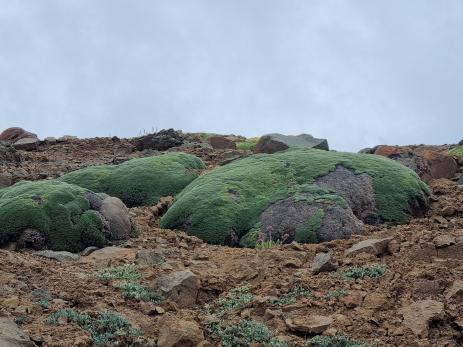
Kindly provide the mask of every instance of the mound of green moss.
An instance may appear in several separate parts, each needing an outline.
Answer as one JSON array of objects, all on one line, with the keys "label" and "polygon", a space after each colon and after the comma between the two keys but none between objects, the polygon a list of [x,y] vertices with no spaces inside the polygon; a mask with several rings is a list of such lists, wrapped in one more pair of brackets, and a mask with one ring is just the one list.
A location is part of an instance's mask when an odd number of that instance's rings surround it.
[{"label": "mound of green moss", "polygon": [[[252,245],[259,231],[259,224],[262,213],[270,206],[281,200],[291,197],[297,200],[299,194],[303,199],[308,197],[301,192],[312,192],[308,203],[327,203],[338,208],[346,208],[346,201],[331,194],[320,194],[320,188],[313,186],[317,179],[323,177],[336,170],[340,166],[353,171],[357,175],[364,173],[371,177],[375,202],[374,220],[402,223],[408,221],[410,215],[426,208],[430,191],[426,184],[421,181],[415,172],[396,162],[387,158],[374,155],[333,152],[311,149],[294,149],[270,155],[262,154],[248,157],[218,168],[194,181],[178,195],[175,203],[161,219],[161,228],[182,229],[210,243],[219,244],[230,243],[230,237],[235,245],[240,238],[243,246]],[[307,222],[307,228],[312,229],[320,225],[323,215],[322,210]],[[310,241],[311,237],[301,233],[301,241]]]},{"label": "mound of green moss", "polygon": [[204,163],[198,158],[192,155],[180,152],[157,156],[130,160],[118,165],[106,165],[89,167],[69,173],[59,178],[62,182],[72,183],[99,193],[105,193],[119,198],[129,207],[154,204],[163,196],[174,195],[178,193],[192,181],[198,177],[199,171],[205,169]]},{"label": "mound of green moss", "polygon": [[455,156],[463,156],[463,144],[462,146],[458,146],[453,148],[449,151],[449,154]]},{"label": "mound of green moss", "polygon": [[78,186],[57,181],[48,181],[21,182],[7,188],[0,189],[0,245],[18,240],[25,229],[33,229],[39,232],[45,241],[47,247],[54,250],[77,252],[88,246],[95,246],[102,247],[107,243],[103,229],[103,220],[98,212],[90,209],[89,203],[85,197],[87,190]]}]

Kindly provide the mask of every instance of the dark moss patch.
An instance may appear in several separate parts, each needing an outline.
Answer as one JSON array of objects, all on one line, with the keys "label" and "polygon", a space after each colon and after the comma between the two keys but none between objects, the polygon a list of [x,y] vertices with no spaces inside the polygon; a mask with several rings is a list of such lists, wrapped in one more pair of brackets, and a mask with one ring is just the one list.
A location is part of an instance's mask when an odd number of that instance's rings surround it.
[{"label": "dark moss patch", "polygon": [[204,163],[198,158],[192,155],[184,153],[170,153],[164,155],[130,160],[118,165],[107,165],[90,167],[72,172],[58,179],[64,182],[72,183],[99,193],[105,193],[119,198],[129,207],[154,204],[163,196],[176,195],[186,186],[198,176],[198,171],[205,169]]}]

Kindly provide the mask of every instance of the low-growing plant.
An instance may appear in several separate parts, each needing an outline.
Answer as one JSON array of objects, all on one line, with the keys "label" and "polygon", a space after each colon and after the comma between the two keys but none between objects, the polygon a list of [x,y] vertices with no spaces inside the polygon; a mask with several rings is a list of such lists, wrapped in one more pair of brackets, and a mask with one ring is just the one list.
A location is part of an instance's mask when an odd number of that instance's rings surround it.
[{"label": "low-growing plant", "polygon": [[370,347],[365,344],[351,339],[341,334],[333,336],[316,336],[307,341],[307,346],[318,347]]},{"label": "low-growing plant", "polygon": [[244,141],[238,142],[236,142],[236,148],[239,150],[248,151],[252,151],[254,148],[259,139],[260,138],[249,138]]},{"label": "low-growing plant", "polygon": [[266,325],[250,320],[241,320],[239,323],[230,325],[218,331],[218,335],[223,347],[248,347],[256,343],[262,343],[266,347],[284,347],[289,346],[287,342],[276,339],[274,334]]},{"label": "low-growing plant", "polygon": [[343,297],[348,295],[348,292],[344,290],[332,290],[334,291],[329,291],[325,296],[326,299],[337,298]]},{"label": "low-growing plant", "polygon": [[449,151],[449,154],[455,156],[463,156],[463,144],[462,146],[458,146],[453,148]]},{"label": "low-growing plant", "polygon": [[40,300],[39,302],[38,300],[38,305],[45,309],[48,309],[50,307],[50,303],[49,300]]},{"label": "low-growing plant", "polygon": [[116,284],[114,287],[122,291],[122,296],[126,299],[133,299],[146,301],[150,301],[156,303],[161,303],[164,299],[162,295],[158,292],[154,290],[147,286],[142,285],[138,283],[128,282],[122,282],[124,283]]},{"label": "low-growing plant", "polygon": [[120,337],[128,337],[132,338],[142,335],[140,331],[134,328],[126,318],[116,312],[110,311],[103,311],[98,313],[97,318],[94,318],[87,314],[82,314],[72,309],[61,309],[50,315],[45,321],[46,324],[56,325],[63,319],[76,324],[91,334],[93,341],[95,345],[115,345]]},{"label": "low-growing plant", "polygon": [[256,243],[256,249],[268,249],[282,245],[282,241],[279,240],[275,241],[272,239],[268,239],[270,240],[263,241]]},{"label": "low-growing plant", "polygon": [[278,298],[269,300],[269,304],[276,306],[282,306],[289,305],[294,303],[300,298],[307,297],[311,295],[311,294],[310,290],[300,286],[294,288],[289,292],[285,294]]},{"label": "low-growing plant", "polygon": [[28,318],[25,314],[19,316],[14,318],[14,322],[19,325],[25,324],[26,323]]},{"label": "low-growing plant", "polygon": [[375,265],[371,266],[366,266],[354,267],[356,266],[351,267],[346,271],[344,272],[344,276],[348,278],[355,279],[362,279],[366,277],[375,278],[379,277],[385,274],[387,270],[387,267],[378,265]]},{"label": "low-growing plant", "polygon": [[225,298],[217,300],[216,302],[211,305],[205,305],[205,312],[213,315],[220,319],[224,317],[229,311],[246,307],[250,303],[255,299],[255,295],[251,293],[251,287],[248,283],[246,285],[232,289],[229,294]]},{"label": "low-growing plant", "polygon": [[138,281],[141,279],[142,275],[138,272],[133,264],[124,264],[126,265],[115,267],[111,267],[105,268],[99,271],[96,276],[99,280],[106,281]]}]

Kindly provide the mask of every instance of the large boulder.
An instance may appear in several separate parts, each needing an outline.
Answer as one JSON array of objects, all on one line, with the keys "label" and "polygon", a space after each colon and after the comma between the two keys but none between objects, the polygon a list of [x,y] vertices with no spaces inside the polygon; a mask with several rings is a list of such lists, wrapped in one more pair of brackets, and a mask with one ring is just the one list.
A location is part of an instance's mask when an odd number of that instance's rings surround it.
[{"label": "large boulder", "polygon": [[37,149],[39,144],[40,144],[40,140],[38,138],[34,137],[26,137],[28,138],[23,138],[17,141],[13,144],[14,148],[21,150],[30,151],[35,150]]},{"label": "large boulder", "polygon": [[147,149],[157,150],[160,151],[164,151],[170,148],[180,146],[184,143],[185,139],[184,135],[179,131],[175,131],[174,129],[170,129],[164,130],[164,129],[156,133],[150,134],[137,138],[135,145],[137,150],[141,151]]},{"label": "large boulder", "polygon": [[447,178],[452,178],[458,170],[458,166],[455,160],[449,154],[425,148],[415,148],[404,146],[394,146],[380,145],[375,148],[374,154],[384,156],[399,162],[416,172],[420,177],[422,179],[427,182],[432,179]]},{"label": "large boulder", "polygon": [[27,334],[22,331],[15,323],[10,317],[0,316],[0,346],[5,347],[32,347],[36,346],[29,338]]},{"label": "large boulder", "polygon": [[[9,242],[17,242],[21,246],[35,249],[46,248],[58,251],[78,252],[89,246],[102,247],[111,240],[118,239],[124,234],[126,239],[132,230],[122,230],[122,225],[112,222],[116,217],[113,210],[108,221],[98,210],[93,209],[88,198],[89,192],[84,188],[63,182],[46,180],[33,182],[21,182],[7,188],[0,189],[0,246]],[[116,232],[110,229],[116,227]],[[104,198],[101,206],[105,205]],[[117,217],[119,221],[122,217]]]},{"label": "large boulder", "polygon": [[257,143],[254,148],[254,153],[265,153],[270,154],[288,149],[289,148],[312,148],[324,150],[329,150],[328,143],[326,139],[319,139],[315,138],[311,135],[307,134],[301,134],[296,136],[277,134],[269,134],[261,137]]},{"label": "large boulder", "polygon": [[204,163],[198,158],[192,155],[180,152],[156,156],[129,160],[118,165],[105,165],[89,167],[66,174],[57,180],[65,182],[75,184],[95,192],[104,193],[120,198],[128,207],[153,204],[158,202],[161,197],[177,194],[192,181],[198,177],[199,171],[205,169]]},{"label": "large boulder", "polygon": [[0,141],[3,141],[8,142],[12,144],[22,139],[27,138],[37,138],[37,135],[33,133],[27,131],[19,127],[13,127],[5,130],[0,134]]},{"label": "large boulder", "polygon": [[212,148],[217,149],[236,149],[236,145],[235,142],[224,136],[211,136],[207,139]]},{"label": "large boulder", "polygon": [[430,190],[413,171],[392,160],[376,155],[333,152],[313,149],[296,149],[270,155],[260,154],[232,162],[196,179],[177,196],[176,201],[160,221],[163,228],[182,229],[210,243],[249,246],[255,245],[257,241],[270,239],[284,241],[317,242],[346,237],[363,231],[362,223],[397,222],[407,222],[411,215],[422,215],[427,209]]}]

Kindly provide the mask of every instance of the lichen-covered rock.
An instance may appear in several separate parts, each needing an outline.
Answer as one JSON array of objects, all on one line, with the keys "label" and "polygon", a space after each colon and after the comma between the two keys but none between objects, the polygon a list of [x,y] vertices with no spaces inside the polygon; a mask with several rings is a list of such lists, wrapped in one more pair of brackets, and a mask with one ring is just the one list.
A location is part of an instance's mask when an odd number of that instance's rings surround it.
[{"label": "lichen-covered rock", "polygon": [[295,149],[269,155],[261,154],[242,159],[218,168],[194,181],[178,195],[176,201],[161,220],[161,227],[182,229],[210,243],[249,246],[253,246],[261,237],[290,242],[294,239],[301,242],[313,242],[348,236],[362,231],[362,222],[368,223],[385,221],[406,222],[410,215],[422,215],[428,206],[429,189],[413,171],[392,160],[376,155],[331,152],[313,149]]},{"label": "lichen-covered rock", "polygon": [[106,227],[108,223],[98,211],[92,210],[89,202],[86,198],[87,190],[78,186],[63,182],[46,180],[34,182],[21,182],[8,188],[0,189],[0,245],[10,242],[18,242],[18,246],[39,249],[46,247],[53,250],[62,251],[77,252],[89,246],[103,247],[111,238],[111,230]]},{"label": "lichen-covered rock", "polygon": [[197,177],[199,171],[205,169],[204,163],[198,158],[192,155],[178,152],[157,156],[130,160],[117,165],[106,165],[89,167],[69,173],[59,178],[60,181],[75,184],[99,193],[105,193],[119,198],[129,207],[152,204],[157,202],[163,196],[175,195]]},{"label": "lichen-covered rock", "polygon": [[290,135],[274,134],[269,134],[261,137],[257,143],[254,147],[254,153],[266,153],[270,154],[288,149],[289,148],[312,148],[324,150],[329,150],[328,143],[326,139],[319,139],[315,138],[311,135],[307,134],[302,134],[295,136]]}]

